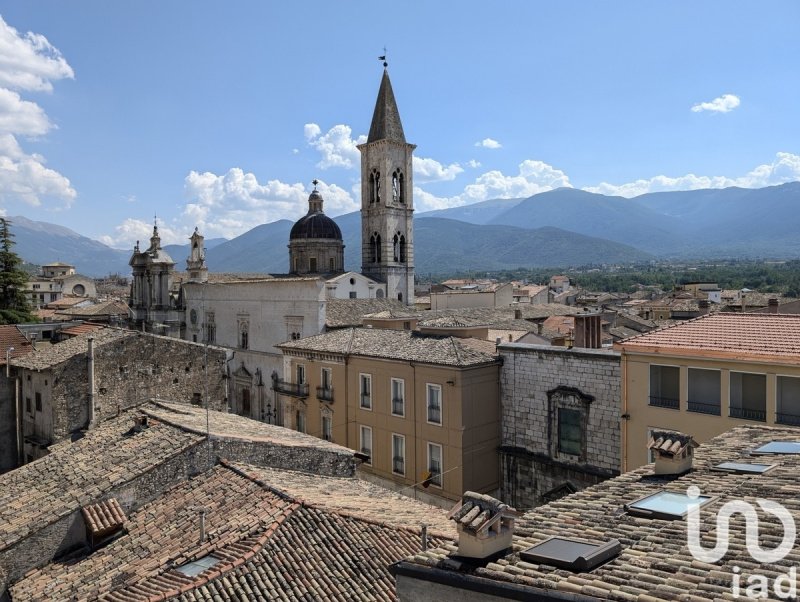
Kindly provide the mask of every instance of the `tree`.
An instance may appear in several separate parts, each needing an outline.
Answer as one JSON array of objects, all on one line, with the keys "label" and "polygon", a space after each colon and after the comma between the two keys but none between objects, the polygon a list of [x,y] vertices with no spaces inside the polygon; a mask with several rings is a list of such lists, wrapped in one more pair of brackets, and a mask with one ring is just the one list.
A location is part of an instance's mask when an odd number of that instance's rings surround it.
[{"label": "tree", "polygon": [[21,261],[18,255],[11,250],[14,243],[10,229],[11,221],[0,217],[0,324],[12,324],[28,322],[35,322],[36,318],[31,313],[31,309],[24,291],[28,278],[27,274],[20,268]]}]

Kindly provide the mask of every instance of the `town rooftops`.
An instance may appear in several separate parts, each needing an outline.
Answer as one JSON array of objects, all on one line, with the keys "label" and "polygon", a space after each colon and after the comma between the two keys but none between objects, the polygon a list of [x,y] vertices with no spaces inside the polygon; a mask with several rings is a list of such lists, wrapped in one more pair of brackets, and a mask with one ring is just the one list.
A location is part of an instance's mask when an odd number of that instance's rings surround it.
[{"label": "town rooftops", "polygon": [[11,364],[16,367],[33,370],[42,370],[50,368],[81,354],[87,353],[88,347],[88,339],[93,336],[95,348],[110,344],[118,344],[124,340],[139,335],[135,331],[113,328],[104,328],[102,329],[83,333],[62,342],[39,349],[21,358],[12,360]]},{"label": "town rooftops", "polygon": [[61,314],[78,317],[83,316],[89,317],[100,316],[127,316],[130,312],[128,305],[119,301],[111,300],[107,301],[78,307],[72,307],[60,310]]},{"label": "town rooftops", "polygon": [[498,361],[494,343],[475,339],[422,335],[416,332],[373,328],[352,328],[339,330],[277,345],[286,352],[317,352],[351,356],[382,358],[461,367],[493,363]]},{"label": "town rooftops", "polygon": [[326,327],[331,328],[343,328],[362,325],[362,321],[365,316],[385,311],[408,311],[407,307],[398,300],[369,298],[371,299],[330,299],[326,301]]},{"label": "town rooftops", "polygon": [[781,363],[800,364],[800,315],[747,313],[743,314],[718,312],[630,338],[615,344],[615,348],[629,352],[675,354],[689,356],[714,357],[749,360],[779,359]]},{"label": "town rooftops", "polygon": [[33,346],[23,333],[18,329],[16,325],[0,325],[0,365],[5,365],[6,361],[6,352],[11,349],[9,356],[12,360],[24,356],[33,351]]},{"label": "town rooftops", "polygon": [[[387,566],[421,548],[420,522],[445,522],[445,512],[375,487],[364,489],[355,478],[322,479],[312,474],[263,469],[222,460],[221,464],[194,478],[174,486],[152,502],[131,513],[125,524],[127,532],[97,551],[77,553],[66,562],[57,562],[31,572],[10,588],[15,601],[98,599],[120,602],[160,599],[199,600],[396,600],[394,583]],[[448,535],[429,532],[430,545],[441,546],[453,532],[450,528]],[[200,510],[204,515],[205,538],[200,539]]]},{"label": "town rooftops", "polygon": [[[797,522],[800,518],[797,477],[800,466],[800,455],[750,455],[754,450],[771,441],[800,441],[798,429],[740,426],[708,441],[695,451],[694,470],[679,477],[654,476],[651,464],[532,510],[516,521],[512,550],[479,565],[457,558],[455,543],[419,553],[391,567],[394,575],[443,584],[511,599],[610,600],[650,602],[658,600],[685,600],[690,601],[732,599],[733,578],[739,570],[742,597],[750,574],[765,574],[773,577],[794,568],[800,560],[800,554],[796,549],[780,560],[763,566],[752,559],[745,547],[747,521],[731,520],[728,553],[715,563],[693,558],[687,544],[687,520],[628,513],[626,506],[659,492],[671,492],[676,500],[697,492],[688,489],[694,485],[709,500],[699,510],[703,545],[709,549],[716,540],[716,514],[727,501],[766,499],[783,504]],[[557,568],[544,562],[522,561],[520,553],[553,537],[600,545],[619,540],[622,552],[600,566],[585,572]],[[714,467],[722,462],[766,463],[778,465],[762,475],[715,471]],[[783,538],[783,526],[779,520],[760,521],[759,540],[771,549]]]}]

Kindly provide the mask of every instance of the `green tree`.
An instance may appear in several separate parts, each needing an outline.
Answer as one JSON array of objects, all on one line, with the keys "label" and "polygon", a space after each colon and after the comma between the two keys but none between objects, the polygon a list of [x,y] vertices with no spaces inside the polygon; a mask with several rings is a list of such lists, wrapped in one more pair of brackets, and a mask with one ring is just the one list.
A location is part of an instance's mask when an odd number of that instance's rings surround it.
[{"label": "green tree", "polygon": [[28,279],[27,275],[20,267],[21,261],[17,254],[12,251],[14,243],[10,228],[11,222],[4,218],[0,218],[0,324],[12,324],[28,322],[35,322],[36,318],[31,313],[31,309],[24,291]]}]

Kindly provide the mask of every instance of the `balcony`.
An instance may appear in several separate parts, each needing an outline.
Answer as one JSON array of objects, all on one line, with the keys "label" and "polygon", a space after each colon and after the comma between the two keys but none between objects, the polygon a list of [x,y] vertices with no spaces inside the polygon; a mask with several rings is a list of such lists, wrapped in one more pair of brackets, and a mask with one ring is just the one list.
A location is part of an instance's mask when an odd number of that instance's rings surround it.
[{"label": "balcony", "polygon": [[429,405],[427,409],[427,418],[428,422],[437,424],[441,424],[441,406],[431,406]]},{"label": "balcony", "polygon": [[398,474],[405,475],[404,457],[393,457],[393,472]]},{"label": "balcony", "polygon": [[649,405],[655,407],[667,408],[672,409],[679,409],[679,400],[670,398],[653,396],[651,395],[649,398]]},{"label": "balcony", "polygon": [[796,413],[797,411],[794,413],[778,412],[776,415],[776,423],[785,425],[796,426],[800,426],[800,414]]},{"label": "balcony", "polygon": [[317,386],[316,391],[317,399],[324,402],[331,403],[334,401],[333,392],[333,388],[327,387]]},{"label": "balcony", "polygon": [[698,413],[721,416],[721,407],[719,403],[708,403],[692,401],[690,400],[687,407],[688,411]]},{"label": "balcony", "polygon": [[730,411],[729,414],[731,418],[736,418],[754,421],[766,422],[766,411],[759,409],[753,409],[738,407],[730,407]]},{"label": "balcony", "polygon": [[274,384],[273,388],[277,393],[300,398],[304,398],[308,397],[309,391],[309,385],[306,383],[299,384],[286,381],[282,379],[277,379]]},{"label": "balcony", "polygon": [[392,414],[401,416],[404,415],[404,399],[392,399]]}]

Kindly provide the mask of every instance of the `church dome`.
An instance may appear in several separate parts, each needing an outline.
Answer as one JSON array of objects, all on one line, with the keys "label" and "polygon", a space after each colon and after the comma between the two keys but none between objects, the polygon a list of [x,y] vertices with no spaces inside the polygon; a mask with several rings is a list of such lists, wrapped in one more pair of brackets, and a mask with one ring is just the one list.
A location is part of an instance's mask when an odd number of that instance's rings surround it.
[{"label": "church dome", "polygon": [[342,240],[341,230],[334,220],[324,214],[322,208],[323,199],[319,192],[315,189],[311,194],[309,198],[309,209],[308,213],[294,224],[290,233],[290,240],[303,239],[331,239]]}]

